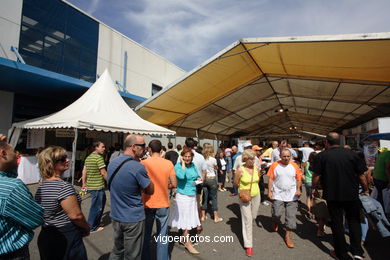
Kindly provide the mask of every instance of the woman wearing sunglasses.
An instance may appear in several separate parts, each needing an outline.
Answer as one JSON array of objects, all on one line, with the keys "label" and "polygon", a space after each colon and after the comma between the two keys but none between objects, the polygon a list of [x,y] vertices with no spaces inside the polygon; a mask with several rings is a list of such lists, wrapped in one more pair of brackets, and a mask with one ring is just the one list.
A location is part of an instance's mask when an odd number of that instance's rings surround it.
[{"label": "woman wearing sunglasses", "polygon": [[69,161],[64,148],[56,146],[52,146],[47,148],[40,153],[38,158],[39,170],[44,182],[39,186],[35,196],[35,200],[44,207],[44,223],[38,238],[38,246],[41,259],[87,259],[86,249],[83,242],[82,237],[89,235],[89,227],[83,214],[80,207],[81,199],[71,184],[62,180],[61,177],[65,171],[69,169]]}]

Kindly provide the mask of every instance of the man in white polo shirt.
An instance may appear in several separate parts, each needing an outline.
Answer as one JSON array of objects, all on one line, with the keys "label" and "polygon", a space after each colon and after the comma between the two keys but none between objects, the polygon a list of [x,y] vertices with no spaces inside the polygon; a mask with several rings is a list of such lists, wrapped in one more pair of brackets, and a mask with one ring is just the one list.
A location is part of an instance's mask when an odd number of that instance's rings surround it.
[{"label": "man in white polo shirt", "polygon": [[291,161],[291,150],[285,149],[280,152],[281,160],[275,162],[271,165],[267,175],[269,176],[268,189],[269,198],[273,201],[272,209],[273,225],[273,230],[278,232],[278,224],[284,210],[285,212],[286,227],[285,242],[290,249],[294,247],[291,238],[292,230],[296,230],[296,216],[298,205],[297,201],[301,193],[301,182],[302,174],[298,166],[295,162]]}]

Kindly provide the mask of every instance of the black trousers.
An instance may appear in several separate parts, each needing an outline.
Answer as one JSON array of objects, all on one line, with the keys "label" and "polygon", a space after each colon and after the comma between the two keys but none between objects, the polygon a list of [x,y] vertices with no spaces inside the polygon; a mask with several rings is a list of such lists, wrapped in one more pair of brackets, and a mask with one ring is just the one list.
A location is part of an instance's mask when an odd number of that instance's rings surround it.
[{"label": "black trousers", "polygon": [[29,251],[28,244],[23,247],[15,251],[4,255],[0,255],[0,260],[30,260],[30,256]]},{"label": "black trousers", "polygon": [[349,228],[350,245],[351,253],[354,255],[363,256],[364,251],[361,246],[361,234],[360,217],[361,203],[359,199],[354,201],[327,201],[328,210],[331,218],[331,226],[334,243],[334,246],[336,254],[339,259],[351,259],[348,253],[348,249],[347,244],[345,239],[344,216],[345,212],[345,218],[348,224]]},{"label": "black trousers", "polygon": [[73,224],[69,224],[60,228],[54,227],[43,227],[38,237],[38,246],[40,254],[41,260],[63,259],[64,260],[87,260],[87,255],[85,247],[82,238],[82,231],[78,227]]},{"label": "black trousers", "polygon": [[259,186],[261,198],[261,202],[262,202],[266,201],[267,197],[265,194],[265,187],[263,175],[261,175],[259,183]]},{"label": "black trousers", "polygon": [[383,196],[382,191],[387,188],[388,184],[388,182],[380,180],[373,178],[374,184],[378,192],[377,199],[384,208]]}]

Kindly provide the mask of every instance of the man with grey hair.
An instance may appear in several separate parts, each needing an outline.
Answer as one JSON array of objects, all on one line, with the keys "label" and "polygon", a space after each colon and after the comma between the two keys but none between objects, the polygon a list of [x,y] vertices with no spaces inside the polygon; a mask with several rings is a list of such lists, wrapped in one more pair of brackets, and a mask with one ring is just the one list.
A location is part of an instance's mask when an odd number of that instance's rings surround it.
[{"label": "man with grey hair", "polygon": [[108,167],[107,182],[111,197],[111,211],[110,215],[112,219],[114,232],[114,246],[109,259],[141,259],[144,235],[145,222],[145,213],[141,193],[143,192],[148,195],[154,194],[154,186],[147,174],[145,167],[139,162],[144,154],[145,148],[145,141],[143,137],[139,135],[127,135],[125,142],[125,148],[124,153],[111,161]]},{"label": "man with grey hair", "polygon": [[269,177],[268,187],[269,197],[272,202],[273,231],[278,231],[278,227],[283,211],[285,211],[286,230],[285,237],[285,242],[288,248],[293,248],[294,244],[291,239],[292,231],[296,229],[296,216],[298,205],[298,200],[301,193],[301,184],[302,175],[301,171],[296,163],[291,161],[291,150],[285,149],[280,152],[281,160],[275,162],[271,165],[267,174]]},{"label": "man with grey hair", "polygon": [[327,201],[327,205],[331,221],[331,227],[335,250],[333,253],[340,259],[350,259],[344,233],[344,215],[349,227],[350,249],[355,259],[363,259],[363,250],[361,246],[361,232],[360,217],[361,205],[359,197],[359,180],[362,186],[365,195],[368,195],[368,188],[366,179],[364,173],[367,169],[364,161],[359,158],[358,154],[351,150],[340,147],[340,135],[334,132],[332,132],[327,135],[325,143],[326,150],[320,153],[316,156],[312,165],[313,174],[312,177],[312,187],[314,196],[318,196],[317,189],[320,181],[323,189],[323,198]]}]

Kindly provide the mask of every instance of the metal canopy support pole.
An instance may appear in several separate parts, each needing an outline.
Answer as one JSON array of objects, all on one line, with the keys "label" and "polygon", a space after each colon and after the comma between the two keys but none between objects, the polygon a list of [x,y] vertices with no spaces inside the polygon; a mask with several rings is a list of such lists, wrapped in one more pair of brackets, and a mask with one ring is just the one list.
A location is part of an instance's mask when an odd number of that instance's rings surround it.
[{"label": "metal canopy support pole", "polygon": [[78,129],[76,128],[74,128],[75,136],[74,135],[74,140],[72,144],[72,167],[71,171],[72,177],[72,184],[75,185],[75,173],[76,155],[77,143],[78,133]]}]

